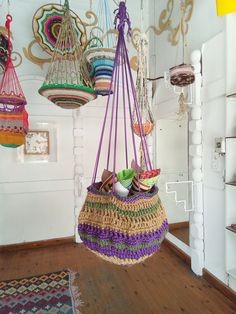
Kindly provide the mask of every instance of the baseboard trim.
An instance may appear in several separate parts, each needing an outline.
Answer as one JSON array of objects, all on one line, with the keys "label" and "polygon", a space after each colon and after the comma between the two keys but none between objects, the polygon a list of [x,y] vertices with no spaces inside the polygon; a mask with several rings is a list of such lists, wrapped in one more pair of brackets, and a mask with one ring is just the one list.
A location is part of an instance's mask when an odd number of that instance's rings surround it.
[{"label": "baseboard trim", "polygon": [[69,237],[59,238],[54,239],[44,240],[32,242],[27,242],[14,244],[8,245],[1,245],[0,248],[0,253],[6,252],[10,252],[15,251],[32,249],[43,248],[53,246],[61,245],[71,243],[75,243],[75,237],[73,236]]},{"label": "baseboard trim", "polygon": [[191,266],[191,257],[188,255],[178,247],[170,241],[167,239],[165,239],[164,242],[165,245],[169,248],[180,258],[189,266]]},{"label": "baseboard trim", "polygon": [[204,267],[203,272],[203,278],[207,281],[218,290],[226,297],[231,300],[235,305],[236,303],[236,292],[235,292],[229,287],[222,282],[211,273],[207,270]]},{"label": "baseboard trim", "polygon": [[175,230],[178,229],[189,228],[189,221],[183,221],[185,222],[173,223],[169,224],[169,231]]}]

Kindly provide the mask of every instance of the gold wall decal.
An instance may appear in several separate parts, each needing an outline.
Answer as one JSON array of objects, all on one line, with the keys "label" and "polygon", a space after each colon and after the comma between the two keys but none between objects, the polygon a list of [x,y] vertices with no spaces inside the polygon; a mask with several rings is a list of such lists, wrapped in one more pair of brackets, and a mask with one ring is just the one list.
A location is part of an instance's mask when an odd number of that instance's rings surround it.
[{"label": "gold wall decal", "polygon": [[[15,68],[19,67],[22,63],[23,58],[22,57],[20,53],[15,51],[14,50],[11,54],[12,60],[14,64],[14,65]],[[16,62],[18,63],[15,63]]]},{"label": "gold wall decal", "polygon": [[[172,16],[174,10],[175,0],[168,0],[166,7],[160,14],[159,19],[158,26],[150,25],[146,31],[146,33],[153,31],[155,35],[161,35],[165,31],[169,31],[168,40],[173,46],[177,45],[182,35],[186,35],[188,32],[188,24],[191,19],[193,11],[194,4],[194,0],[182,0],[182,4],[181,8],[182,12],[181,18],[176,27],[173,26]],[[25,56],[28,60],[42,68],[45,63],[49,63],[51,58],[40,58],[35,55],[32,50],[33,46],[39,42],[35,39],[29,43],[27,48],[24,47],[23,50]],[[94,12],[90,10],[85,13],[85,18],[90,21],[82,21],[83,26],[89,34],[98,23],[98,17]],[[133,28],[131,36],[131,43],[136,50],[136,42],[138,37],[141,32],[139,28]],[[131,64],[131,68],[136,71],[137,69],[137,56],[133,56],[130,60]],[[104,33],[102,40],[108,35],[113,36],[118,34],[116,30],[109,30],[105,35]],[[179,0],[175,1],[179,3]],[[87,43],[85,43],[86,48]]]},{"label": "gold wall decal", "polygon": [[32,51],[32,47],[36,44],[38,45],[38,41],[35,39],[34,38],[29,44],[27,48],[24,47],[23,50],[23,52],[26,58],[31,62],[37,65],[38,65],[42,70],[45,63],[49,63],[51,59],[51,57],[47,58],[40,58],[34,55]]},{"label": "gold wall decal", "polygon": [[96,14],[92,11],[87,11],[85,14],[86,18],[89,20],[93,18],[92,22],[88,23],[83,21],[83,24],[85,28],[94,26],[98,24],[98,18]]},{"label": "gold wall decal", "polygon": [[188,31],[188,24],[191,19],[193,11],[194,5],[194,0],[183,0],[181,3],[180,7],[180,11],[182,12],[180,20],[176,27],[173,27],[172,14],[173,14],[174,6],[174,0],[168,0],[168,2],[166,8],[161,13],[159,19],[158,27],[154,26],[149,26],[148,31],[152,30],[156,35],[160,35],[161,34],[165,31],[169,31],[168,41],[174,46],[177,45],[180,39],[183,35],[187,35]]}]

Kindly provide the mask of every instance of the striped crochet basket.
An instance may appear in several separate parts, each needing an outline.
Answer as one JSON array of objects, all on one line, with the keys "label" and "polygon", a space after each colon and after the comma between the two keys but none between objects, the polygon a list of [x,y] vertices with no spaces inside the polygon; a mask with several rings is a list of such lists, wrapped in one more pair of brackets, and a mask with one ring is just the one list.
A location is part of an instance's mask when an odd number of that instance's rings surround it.
[{"label": "striped crochet basket", "polygon": [[110,48],[106,48],[100,47],[102,48],[91,48],[85,52],[85,57],[87,60],[92,66],[94,71],[95,89],[98,95],[103,95],[103,96],[107,95],[111,92],[110,90],[110,86],[111,82],[114,63],[115,55],[115,50]]},{"label": "striped crochet basket", "polygon": [[25,135],[27,134],[28,130],[28,115],[25,109],[21,112],[12,112],[6,113],[0,112],[0,144],[5,146],[8,147],[17,147],[25,143]]},{"label": "striped crochet basket", "polygon": [[154,254],[159,248],[168,230],[168,225],[166,215],[158,195],[158,188],[154,187],[150,193],[140,193],[136,195],[127,197],[120,197],[116,194],[106,193],[99,191],[100,183],[89,186],[87,197],[79,216],[79,220],[78,231],[80,236],[86,247],[102,258],[115,264],[122,265],[132,265],[143,261]]},{"label": "striped crochet basket", "polygon": [[44,85],[39,89],[39,93],[43,96],[47,98],[52,102],[58,106],[65,109],[75,109],[86,104],[87,103],[93,100],[97,97],[95,91],[91,88],[83,86],[78,85],[62,84],[47,84],[49,85]]}]

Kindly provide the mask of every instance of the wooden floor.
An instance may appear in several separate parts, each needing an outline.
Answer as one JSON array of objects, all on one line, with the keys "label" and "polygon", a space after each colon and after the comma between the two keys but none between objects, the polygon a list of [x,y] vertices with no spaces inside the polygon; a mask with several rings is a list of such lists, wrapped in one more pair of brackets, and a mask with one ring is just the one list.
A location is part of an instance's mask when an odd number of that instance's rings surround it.
[{"label": "wooden floor", "polygon": [[205,280],[197,278],[179,258],[168,248],[163,245],[160,251],[154,257],[139,265],[127,268],[112,265],[99,259],[81,245],[71,244],[65,245],[17,252],[3,253],[0,256],[0,276],[1,280],[13,279],[51,272],[69,268],[80,272],[80,285],[81,297],[84,303],[80,310],[84,314],[154,314],[170,313],[175,314],[179,313],[200,314],[210,313],[217,314],[225,314],[236,313],[236,306],[210,285]]},{"label": "wooden floor", "polygon": [[185,227],[183,228],[175,229],[170,231],[171,235],[172,234],[187,245],[189,245],[189,227]]}]

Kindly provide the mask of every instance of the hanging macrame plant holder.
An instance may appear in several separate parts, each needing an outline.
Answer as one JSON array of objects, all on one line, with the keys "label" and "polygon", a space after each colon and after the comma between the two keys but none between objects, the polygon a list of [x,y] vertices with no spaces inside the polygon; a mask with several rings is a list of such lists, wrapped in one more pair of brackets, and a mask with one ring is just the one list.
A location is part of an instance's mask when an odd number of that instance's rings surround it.
[{"label": "hanging macrame plant holder", "polygon": [[91,82],[86,62],[85,62],[82,49],[78,42],[78,37],[73,24],[72,18],[70,13],[68,0],[65,1],[64,9],[65,9],[63,18],[57,41],[47,75],[42,87],[39,89],[39,93],[43,96],[47,98],[52,102],[60,107],[68,109],[74,109],[86,104],[96,98],[96,94]]},{"label": "hanging macrame plant holder", "polygon": [[[124,34],[125,25],[128,24],[128,35],[131,30],[129,17],[126,9],[125,2],[121,1],[117,10],[115,21],[119,33],[112,77],[114,84],[114,95],[109,94],[106,108],[95,166],[92,183],[88,188],[87,196],[79,217],[78,233],[86,247],[103,259],[119,265],[132,265],[143,261],[154,254],[159,248],[168,229],[168,225],[165,212],[158,195],[158,189],[155,185],[149,186],[141,182],[141,174],[138,166],[135,134],[132,126],[132,103],[134,105],[138,123],[141,131],[140,137],[144,153],[147,172],[155,171],[157,175],[157,170],[152,168],[150,157],[148,153],[147,143],[141,127],[141,119],[125,41]],[[103,151],[103,141],[109,111],[111,116],[108,126],[108,140],[106,169],[103,174],[101,183],[96,181],[101,154]],[[124,131],[123,145],[119,148],[119,153],[124,150],[126,170],[117,173],[118,136],[120,136],[121,127]],[[118,121],[119,110],[123,112],[124,118],[124,126],[119,126]],[[134,159],[134,169],[129,168],[130,159]]]},{"label": "hanging macrame plant holder", "polygon": [[[148,93],[147,71],[148,69],[148,40],[146,34],[142,33],[139,37],[137,41],[137,53],[138,65],[136,85],[136,92],[141,121],[142,132],[144,136],[148,136],[152,132],[155,125],[153,115],[150,107]],[[141,132],[135,111],[135,107],[133,110],[133,129],[136,135],[140,137],[141,136]],[[143,170],[145,166],[143,155],[142,145],[140,143],[140,165]]]},{"label": "hanging macrame plant holder", "polygon": [[19,112],[23,110],[26,104],[26,100],[23,92],[12,61],[11,56],[10,30],[10,24],[12,20],[12,16],[8,14],[6,17],[6,26],[8,33],[8,57],[6,65],[0,85],[0,112]]},{"label": "hanging macrame plant holder", "polygon": [[[179,110],[177,114],[179,119],[183,119],[186,115],[187,111],[187,101],[186,103],[187,97],[185,91],[190,90],[190,95],[192,95],[191,84],[193,84],[195,80],[195,73],[194,67],[190,64],[185,64],[185,56],[186,40],[186,36],[188,29],[185,18],[186,8],[185,1],[181,0],[180,3],[181,16],[182,14],[180,25],[180,29],[182,36],[182,63],[170,68],[168,75],[170,84],[174,87],[174,92],[180,95],[178,100],[179,106]],[[187,96],[189,93],[187,91]],[[178,53],[178,47],[177,50]]]},{"label": "hanging macrame plant holder", "polygon": [[[99,3],[99,24],[92,29],[90,33],[90,37],[85,54],[85,56],[88,61],[93,67],[93,78],[95,82],[95,89],[98,95],[107,95],[112,92],[112,88],[110,88],[113,69],[115,56],[115,51],[114,47],[115,43],[113,39],[109,40],[111,29],[111,25],[110,21],[111,17],[108,0],[100,0]],[[101,22],[105,19],[104,23]],[[114,36],[113,34],[110,35]]]}]

